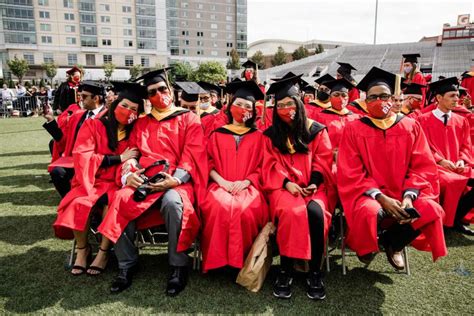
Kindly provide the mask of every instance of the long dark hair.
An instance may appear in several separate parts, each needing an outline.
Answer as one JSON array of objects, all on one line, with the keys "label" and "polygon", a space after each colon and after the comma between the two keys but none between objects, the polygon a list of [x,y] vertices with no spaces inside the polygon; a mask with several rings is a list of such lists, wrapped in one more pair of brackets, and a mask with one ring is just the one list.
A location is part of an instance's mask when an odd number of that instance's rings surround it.
[{"label": "long dark hair", "polygon": [[[118,146],[118,138],[117,133],[119,124],[115,117],[114,112],[118,105],[124,98],[119,96],[116,100],[112,102],[107,111],[100,119],[106,128],[106,132],[108,140],[108,146],[110,150],[115,151]],[[126,139],[128,138],[135,122],[132,123],[125,126],[126,135]],[[140,100],[138,104],[137,115],[143,112],[144,106],[144,101]]]},{"label": "long dark hair", "polygon": [[[246,127],[253,128],[255,128],[255,122],[257,113],[256,110],[256,101],[253,101],[252,104],[252,118],[249,119],[244,123]],[[228,120],[229,124],[232,124],[233,120],[233,118],[230,110],[237,97],[233,97],[226,109],[226,113]]]},{"label": "long dark hair", "polygon": [[308,145],[310,142],[310,134],[307,125],[307,118],[304,105],[300,98],[297,96],[292,96],[291,99],[293,99],[296,105],[296,112],[295,117],[291,126],[282,121],[277,112],[277,99],[275,99],[275,107],[273,113],[272,133],[270,137],[273,145],[282,153],[289,153],[287,145],[287,139],[290,138],[293,142],[295,151],[301,153],[308,153]]}]

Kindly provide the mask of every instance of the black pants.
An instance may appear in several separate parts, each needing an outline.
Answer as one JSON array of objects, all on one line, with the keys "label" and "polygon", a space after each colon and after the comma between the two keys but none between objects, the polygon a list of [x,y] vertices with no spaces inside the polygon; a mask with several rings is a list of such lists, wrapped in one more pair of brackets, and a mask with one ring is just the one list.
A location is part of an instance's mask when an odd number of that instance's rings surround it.
[{"label": "black pants", "polygon": [[[455,217],[455,224],[462,224],[463,219],[469,212],[474,206],[474,190],[472,187],[471,190],[462,196],[458,203],[458,205]],[[474,181],[471,179],[467,184],[472,186]]]},{"label": "black pants", "polygon": [[391,225],[384,229],[382,221],[385,219],[392,220],[392,218],[385,211],[381,209],[378,215],[378,233],[380,240],[385,247],[389,246],[395,251],[401,251],[404,247],[408,245],[414,240],[421,234],[421,230],[414,230],[411,224],[400,224],[397,222],[392,223]]},{"label": "black pants", "polygon": [[51,172],[50,174],[53,184],[58,192],[62,198],[70,191],[71,187],[71,179],[73,178],[74,174],[74,169],[71,168],[55,167]]},{"label": "black pants", "polygon": [[[310,233],[311,247],[311,259],[309,263],[310,271],[317,272],[321,271],[321,264],[324,251],[325,247],[324,236],[324,216],[323,211],[321,207],[317,202],[311,201],[307,207],[309,229]],[[289,257],[281,256],[281,266],[282,270],[287,271],[292,271],[293,260]]]}]

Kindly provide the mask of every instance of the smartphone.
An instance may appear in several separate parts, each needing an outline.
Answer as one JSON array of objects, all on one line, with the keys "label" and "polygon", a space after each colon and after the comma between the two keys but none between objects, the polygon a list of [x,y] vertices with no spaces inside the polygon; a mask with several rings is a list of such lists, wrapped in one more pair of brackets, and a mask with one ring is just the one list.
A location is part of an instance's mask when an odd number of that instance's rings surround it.
[{"label": "smartphone", "polygon": [[415,208],[405,208],[405,212],[409,214],[410,218],[414,219],[416,218],[420,218],[421,216]]}]

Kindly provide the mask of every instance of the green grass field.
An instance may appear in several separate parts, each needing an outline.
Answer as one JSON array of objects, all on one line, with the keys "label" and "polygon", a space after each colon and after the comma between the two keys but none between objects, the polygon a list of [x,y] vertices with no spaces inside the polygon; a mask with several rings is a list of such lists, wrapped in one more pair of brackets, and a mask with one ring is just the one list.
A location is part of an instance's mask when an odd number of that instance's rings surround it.
[{"label": "green grass field", "polygon": [[411,276],[394,272],[381,253],[367,270],[353,255],[348,258],[349,270],[347,276],[342,276],[340,255],[336,253],[331,258],[331,272],[326,275],[327,299],[322,302],[312,302],[305,296],[305,285],[302,278],[295,279],[293,298],[287,301],[279,301],[272,297],[271,286],[275,268],[271,271],[263,288],[259,293],[251,293],[236,284],[230,275],[220,272],[204,275],[193,271],[187,289],[178,298],[169,298],[163,295],[167,276],[167,260],[164,252],[153,249],[143,251],[140,260],[140,270],[129,290],[115,296],[109,294],[108,289],[117,270],[113,262],[109,267],[106,274],[96,278],[71,276],[63,267],[72,242],[59,240],[54,237],[51,225],[54,220],[59,197],[50,183],[46,167],[50,158],[47,145],[50,138],[40,125],[44,122],[41,118],[20,119],[0,119],[0,313],[79,313],[83,314],[100,313],[165,313],[300,314],[332,313],[359,314],[400,313],[472,314],[474,294],[474,238],[469,238],[447,231],[446,236],[450,254],[433,265],[430,254],[410,250]]}]

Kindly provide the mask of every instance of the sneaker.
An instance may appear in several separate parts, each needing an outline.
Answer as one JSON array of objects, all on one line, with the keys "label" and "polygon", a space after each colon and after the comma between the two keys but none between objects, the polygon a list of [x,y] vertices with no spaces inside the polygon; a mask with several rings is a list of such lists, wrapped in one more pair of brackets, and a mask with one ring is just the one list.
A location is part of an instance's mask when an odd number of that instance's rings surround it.
[{"label": "sneaker", "polygon": [[289,273],[285,271],[281,270],[280,271],[275,281],[273,288],[273,295],[278,298],[285,299],[289,299],[292,295],[291,286],[293,279]]},{"label": "sneaker", "polygon": [[324,300],[326,297],[325,289],[323,281],[323,277],[321,272],[310,272],[308,273],[307,282],[307,295],[310,299],[317,300]]}]

